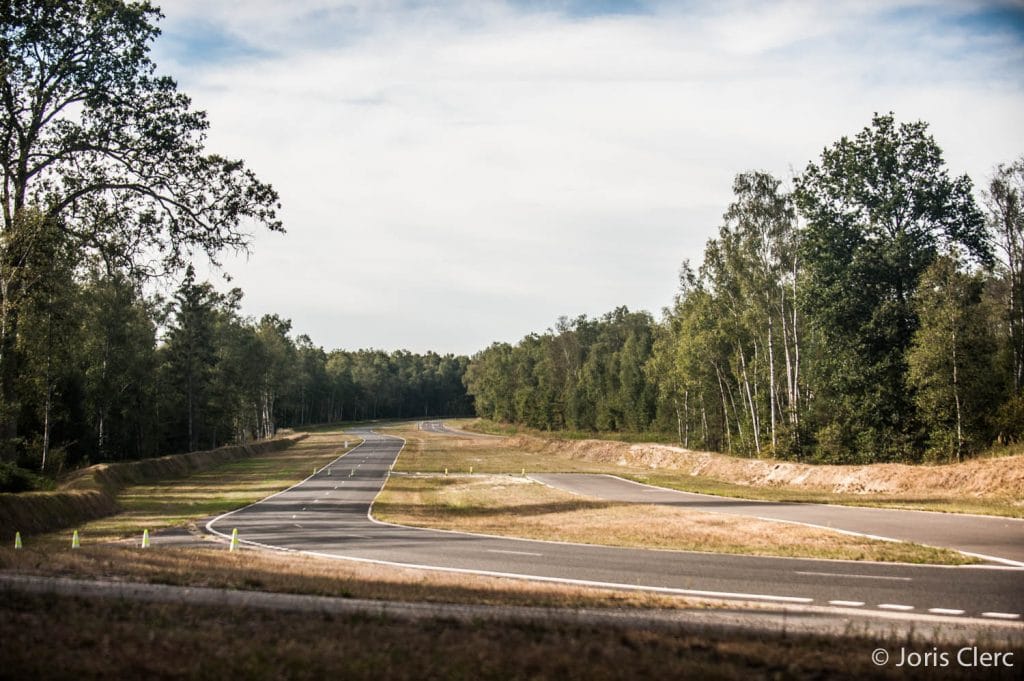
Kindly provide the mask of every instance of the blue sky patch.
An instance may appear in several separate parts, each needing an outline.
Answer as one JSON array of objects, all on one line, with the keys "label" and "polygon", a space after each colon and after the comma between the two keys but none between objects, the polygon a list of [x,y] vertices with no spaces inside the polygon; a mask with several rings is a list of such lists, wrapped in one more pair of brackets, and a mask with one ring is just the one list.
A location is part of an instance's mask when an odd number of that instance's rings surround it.
[{"label": "blue sky patch", "polygon": [[162,50],[178,63],[189,65],[205,63],[220,63],[271,56],[272,53],[253,45],[213,24],[200,21],[190,21],[171,27],[165,27],[163,34],[157,43]]}]

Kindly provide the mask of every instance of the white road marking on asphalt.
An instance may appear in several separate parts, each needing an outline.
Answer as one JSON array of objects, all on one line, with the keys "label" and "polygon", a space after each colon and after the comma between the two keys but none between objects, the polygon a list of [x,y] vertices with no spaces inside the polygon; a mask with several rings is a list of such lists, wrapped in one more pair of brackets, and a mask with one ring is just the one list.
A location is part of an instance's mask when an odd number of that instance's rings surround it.
[{"label": "white road marking on asphalt", "polygon": [[838,606],[849,607],[860,607],[865,605],[865,602],[859,601],[833,600],[829,600],[829,604]]},{"label": "white road marking on asphalt", "polygon": [[297,523],[293,523],[294,526],[301,529],[302,527],[301,525]]},{"label": "white road marking on asphalt", "polygon": [[818,576],[837,577],[857,579],[871,579],[897,581],[912,581],[911,577],[887,576],[863,575],[844,573],[816,572],[810,571],[795,571],[795,574],[810,576]]},{"label": "white road marking on asphalt", "polygon": [[914,606],[898,604],[890,604],[886,603],[884,604],[879,604],[877,607],[880,609],[894,610],[901,611],[906,611],[913,610]]},{"label": "white road marking on asphalt", "polygon": [[961,615],[966,614],[964,610],[957,609],[935,608],[930,608],[929,611],[930,613],[944,615]]},{"label": "white road marking on asphalt", "polygon": [[982,617],[994,618],[1001,619],[1019,619],[1021,615],[1014,613],[992,612],[982,612]]},{"label": "white road marking on asphalt", "polygon": [[487,549],[486,551],[491,553],[510,554],[514,555],[537,556],[541,556],[544,554],[532,552],[517,551],[509,550],[503,550]]}]

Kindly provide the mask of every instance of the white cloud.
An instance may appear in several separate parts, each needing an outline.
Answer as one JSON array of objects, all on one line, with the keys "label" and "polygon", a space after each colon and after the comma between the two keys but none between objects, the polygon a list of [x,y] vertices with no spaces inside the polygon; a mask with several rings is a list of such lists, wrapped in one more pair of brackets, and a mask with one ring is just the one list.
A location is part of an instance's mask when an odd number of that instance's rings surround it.
[{"label": "white cloud", "polygon": [[168,36],[200,23],[266,51],[262,57],[175,64],[174,52],[158,52],[158,59],[211,116],[211,148],[243,158],[281,192],[289,235],[258,235],[251,260],[226,264],[246,293],[248,312],[280,312],[327,347],[379,346],[466,352],[550,326],[559,314],[600,313],[621,304],[655,310],[670,301],[682,258],[697,259],[728,202],[734,173],[761,167],[785,177],[819,154],[825,145],[868,124],[872,112],[894,110],[900,119],[928,119],[952,169],[981,179],[993,164],[1024,152],[1022,77],[1006,73],[1005,62],[1019,60],[1020,44],[952,52],[963,38],[928,31],[911,21],[881,21],[889,5],[790,3],[769,6],[742,3],[698,11],[666,7],[647,15],[574,18],[554,13],[519,12],[500,4],[452,3],[443,11],[374,3],[290,2],[221,2],[182,0],[166,8]]}]

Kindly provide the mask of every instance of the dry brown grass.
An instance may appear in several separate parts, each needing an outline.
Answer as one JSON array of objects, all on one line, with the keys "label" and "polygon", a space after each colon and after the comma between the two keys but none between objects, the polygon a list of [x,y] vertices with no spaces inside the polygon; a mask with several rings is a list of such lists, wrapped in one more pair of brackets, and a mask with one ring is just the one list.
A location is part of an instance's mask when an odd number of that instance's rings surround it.
[{"label": "dry brown grass", "polygon": [[374,515],[379,519],[400,524],[535,539],[618,546],[754,555],[947,564],[977,562],[954,551],[898,542],[886,542],[806,526],[661,506],[608,502],[580,496],[514,476],[473,476],[393,476],[374,505]]},{"label": "dry brown grass", "polygon": [[53,546],[29,548],[19,551],[0,549],[0,570],[28,574],[131,581],[188,586],[202,586],[314,595],[422,602],[563,607],[628,608],[673,608],[713,605],[713,601],[642,592],[608,590],[514,579],[449,573],[324,558],[293,553],[252,550],[229,552],[224,545],[210,540],[205,546],[154,546],[145,550],[127,544],[85,545],[79,550]]},{"label": "dry brown grass", "polygon": [[[0,605],[0,677],[32,679],[94,678],[293,679],[439,679],[468,680],[512,679],[601,681],[615,679],[750,679],[975,678],[976,671],[955,667],[918,671],[872,665],[869,652],[883,642],[864,638],[848,639],[841,645],[822,637],[678,632],[669,630],[546,623],[462,622],[447,620],[408,621],[360,615],[315,614],[252,609],[8,594]],[[988,678],[1014,678],[1015,669],[996,670]]]}]

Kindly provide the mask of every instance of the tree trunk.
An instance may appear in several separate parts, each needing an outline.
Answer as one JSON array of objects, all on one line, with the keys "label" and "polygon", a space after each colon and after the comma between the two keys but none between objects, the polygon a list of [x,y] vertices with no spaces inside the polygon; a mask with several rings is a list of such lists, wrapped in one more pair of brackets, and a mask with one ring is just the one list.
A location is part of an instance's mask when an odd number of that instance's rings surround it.
[{"label": "tree trunk", "polygon": [[963,445],[962,424],[961,404],[958,377],[957,344],[956,321],[954,317],[954,326],[952,336],[952,366],[953,388],[955,406],[956,420],[957,444],[956,449],[957,461],[962,463],[962,449]]},{"label": "tree trunk", "polygon": [[773,454],[777,447],[776,418],[777,420],[775,396],[776,391],[773,343],[773,324],[771,312],[769,308],[768,321],[768,333],[767,342],[769,373],[769,392],[770,414],[771,439]]},{"label": "tree trunk", "polygon": [[745,359],[742,350],[738,351],[741,363],[742,376],[751,415],[754,442],[756,452],[760,455],[759,427],[759,423],[755,404],[751,392],[750,383],[748,379]]},{"label": "tree trunk", "polygon": [[724,433],[728,452],[732,454],[731,431],[729,423],[728,404],[720,368],[715,363],[716,374],[718,379],[723,407],[723,415]]}]

